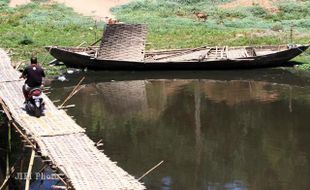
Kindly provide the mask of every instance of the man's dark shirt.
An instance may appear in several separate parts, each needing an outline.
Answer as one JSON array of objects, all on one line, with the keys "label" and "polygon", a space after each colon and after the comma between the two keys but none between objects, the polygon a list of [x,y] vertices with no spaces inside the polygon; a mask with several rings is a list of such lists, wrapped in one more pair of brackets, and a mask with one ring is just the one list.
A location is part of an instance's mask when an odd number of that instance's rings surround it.
[{"label": "man's dark shirt", "polygon": [[42,78],[45,77],[45,74],[43,69],[39,66],[38,65],[34,66],[30,65],[23,71],[23,75],[26,79],[26,81],[25,83],[30,87],[36,87],[41,86],[42,82]]}]

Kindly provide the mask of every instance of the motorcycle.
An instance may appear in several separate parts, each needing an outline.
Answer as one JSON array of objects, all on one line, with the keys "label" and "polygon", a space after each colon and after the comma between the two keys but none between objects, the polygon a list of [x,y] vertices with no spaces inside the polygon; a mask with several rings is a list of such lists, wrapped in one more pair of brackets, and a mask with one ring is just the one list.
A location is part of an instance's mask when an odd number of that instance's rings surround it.
[{"label": "motorcycle", "polygon": [[43,99],[41,95],[42,95],[42,90],[39,88],[34,88],[30,90],[28,94],[28,98],[26,102],[26,111],[30,114],[34,115],[34,116],[39,118],[39,117],[43,115],[43,113],[45,105]]}]

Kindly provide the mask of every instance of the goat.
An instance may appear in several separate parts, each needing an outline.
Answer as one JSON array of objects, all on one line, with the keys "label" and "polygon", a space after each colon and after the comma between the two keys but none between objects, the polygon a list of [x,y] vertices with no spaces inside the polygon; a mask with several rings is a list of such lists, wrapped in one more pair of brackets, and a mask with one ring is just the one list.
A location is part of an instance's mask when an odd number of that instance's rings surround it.
[{"label": "goat", "polygon": [[199,13],[194,12],[195,16],[197,17],[198,21],[206,21],[208,17],[208,15],[204,13],[198,12]]},{"label": "goat", "polygon": [[112,18],[108,18],[107,24],[110,25],[116,24],[120,22],[116,19]]}]

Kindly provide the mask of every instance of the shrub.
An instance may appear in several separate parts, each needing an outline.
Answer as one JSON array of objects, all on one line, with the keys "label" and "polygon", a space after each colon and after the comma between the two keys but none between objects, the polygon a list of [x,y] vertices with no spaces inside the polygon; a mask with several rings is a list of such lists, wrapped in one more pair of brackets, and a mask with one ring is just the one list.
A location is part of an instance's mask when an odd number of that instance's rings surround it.
[{"label": "shrub", "polygon": [[169,0],[169,1],[183,4],[190,4],[202,2],[204,0]]},{"label": "shrub", "polygon": [[20,41],[17,43],[21,45],[27,45],[35,43],[34,42],[31,37],[30,37],[26,35],[24,35]]},{"label": "shrub", "polygon": [[263,18],[267,16],[267,11],[265,9],[258,5],[257,5],[250,7],[246,8],[247,11],[255,17],[258,17]]},{"label": "shrub", "polygon": [[226,20],[224,24],[226,27],[239,28],[261,28],[266,29],[272,27],[270,26],[271,24],[267,22],[266,22],[262,19],[257,18],[253,17],[247,17],[243,19],[238,19],[227,21]]},{"label": "shrub", "polygon": [[190,5],[200,3],[210,3],[217,4],[227,2],[231,0],[160,0],[162,1],[171,2],[175,2],[177,3]]},{"label": "shrub", "polygon": [[281,18],[278,19],[298,19],[308,17],[310,17],[310,1],[305,2],[301,2],[297,3],[296,1],[280,1],[282,2],[278,4],[278,8],[280,12],[279,12],[277,16]]},{"label": "shrub", "polygon": [[279,23],[274,25],[271,27],[271,30],[276,31],[283,31],[284,27],[280,24]]},{"label": "shrub", "polygon": [[36,4],[32,6],[38,6],[34,8],[31,8],[29,12],[27,11],[30,7],[30,5],[26,5],[28,6],[23,8],[26,9],[22,12],[27,12],[27,14],[22,17],[18,19],[19,24],[24,25],[30,24],[34,26],[42,25],[48,24],[51,29],[59,27],[67,27],[67,26],[72,29],[74,29],[77,27],[83,27],[88,28],[94,24],[93,20],[87,17],[77,16],[72,9],[60,4],[53,4],[49,6],[44,9],[42,9],[38,7],[40,5]]},{"label": "shrub", "polygon": [[0,5],[8,5],[9,1],[10,0],[0,0]]},{"label": "shrub", "polygon": [[50,0],[30,0],[33,2],[40,3],[44,2],[48,2]]},{"label": "shrub", "polygon": [[281,23],[285,28],[290,28],[291,26],[295,29],[302,30],[307,29],[305,30],[309,30],[310,26],[310,19],[294,19],[292,20],[282,20]]},{"label": "shrub", "polygon": [[226,11],[225,9],[224,15],[225,13],[225,17],[236,18],[242,18],[240,19],[245,18],[248,16],[246,12],[241,9],[227,9]]}]

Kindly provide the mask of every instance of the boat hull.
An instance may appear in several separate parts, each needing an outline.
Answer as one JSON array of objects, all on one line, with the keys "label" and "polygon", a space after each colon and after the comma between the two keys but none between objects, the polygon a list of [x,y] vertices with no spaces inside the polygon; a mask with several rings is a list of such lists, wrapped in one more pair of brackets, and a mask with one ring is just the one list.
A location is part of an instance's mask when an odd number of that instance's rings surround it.
[{"label": "boat hull", "polygon": [[235,69],[249,69],[269,67],[285,66],[292,65],[288,63],[288,61],[299,55],[310,46],[299,46],[283,51],[281,51],[267,55],[251,57],[235,59],[219,59],[203,61],[192,61],[170,62],[165,61],[161,62],[156,61],[142,62],[123,61],[115,60],[109,60],[97,59],[90,56],[77,53],[63,48],[51,47],[46,48],[50,53],[54,57],[58,60],[64,63],[67,67],[76,68],[87,68],[93,70],[212,70]]}]

